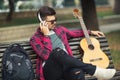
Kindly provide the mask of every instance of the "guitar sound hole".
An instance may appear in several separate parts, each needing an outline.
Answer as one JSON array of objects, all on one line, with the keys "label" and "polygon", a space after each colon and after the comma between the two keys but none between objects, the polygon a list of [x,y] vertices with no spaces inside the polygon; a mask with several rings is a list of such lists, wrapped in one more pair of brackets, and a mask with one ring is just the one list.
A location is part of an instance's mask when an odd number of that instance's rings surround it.
[{"label": "guitar sound hole", "polygon": [[89,46],[88,44],[88,48],[92,50],[94,49],[94,47],[91,43]]}]

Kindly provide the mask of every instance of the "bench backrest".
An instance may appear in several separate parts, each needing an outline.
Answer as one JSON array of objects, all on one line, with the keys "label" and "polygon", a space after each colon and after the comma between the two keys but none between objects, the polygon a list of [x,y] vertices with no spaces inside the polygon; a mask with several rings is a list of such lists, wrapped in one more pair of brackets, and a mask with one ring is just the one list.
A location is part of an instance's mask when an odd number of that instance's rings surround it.
[{"label": "bench backrest", "polygon": [[[103,50],[104,53],[109,57],[110,63],[108,67],[109,68],[114,68],[114,67],[111,55],[110,49],[108,45],[107,39],[104,37],[98,37],[100,38],[96,37],[96,40],[97,38],[100,43],[100,47],[102,51]],[[69,39],[69,43],[75,58],[80,59],[81,59],[82,54],[80,52],[80,48],[79,43],[82,38],[74,38],[70,40]],[[29,43],[29,41],[25,41],[21,42],[15,42],[17,43],[21,43],[19,44],[23,45],[24,49],[26,50],[30,57],[33,64],[34,71],[35,71],[36,65],[36,55],[32,48],[31,47]],[[0,43],[0,80],[2,80],[2,62],[1,64],[3,54],[5,50],[8,46],[9,45],[13,43]]]}]

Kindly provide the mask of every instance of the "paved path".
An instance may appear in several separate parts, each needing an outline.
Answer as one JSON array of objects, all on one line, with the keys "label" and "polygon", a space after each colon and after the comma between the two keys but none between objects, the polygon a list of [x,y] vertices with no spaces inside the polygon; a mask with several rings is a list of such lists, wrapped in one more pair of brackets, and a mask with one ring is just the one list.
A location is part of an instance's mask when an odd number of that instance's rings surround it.
[{"label": "paved path", "polygon": [[120,23],[115,23],[113,24],[101,25],[100,28],[101,31],[105,33],[112,32],[110,31],[120,30]]}]

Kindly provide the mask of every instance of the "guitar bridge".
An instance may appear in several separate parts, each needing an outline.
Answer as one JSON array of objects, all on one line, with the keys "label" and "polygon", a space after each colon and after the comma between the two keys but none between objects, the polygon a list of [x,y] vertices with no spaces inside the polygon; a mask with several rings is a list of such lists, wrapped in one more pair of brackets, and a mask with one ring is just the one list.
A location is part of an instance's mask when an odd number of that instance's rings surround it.
[{"label": "guitar bridge", "polygon": [[98,58],[96,59],[91,59],[90,62],[99,61],[97,60],[102,60],[102,58]]}]

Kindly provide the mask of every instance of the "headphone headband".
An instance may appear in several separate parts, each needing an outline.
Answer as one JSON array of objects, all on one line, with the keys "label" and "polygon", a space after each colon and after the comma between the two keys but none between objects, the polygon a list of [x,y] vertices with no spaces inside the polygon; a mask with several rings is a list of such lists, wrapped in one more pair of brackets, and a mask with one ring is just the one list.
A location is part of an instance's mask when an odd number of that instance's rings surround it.
[{"label": "headphone headband", "polygon": [[38,16],[38,18],[42,23],[43,21],[41,17],[39,13]]}]

